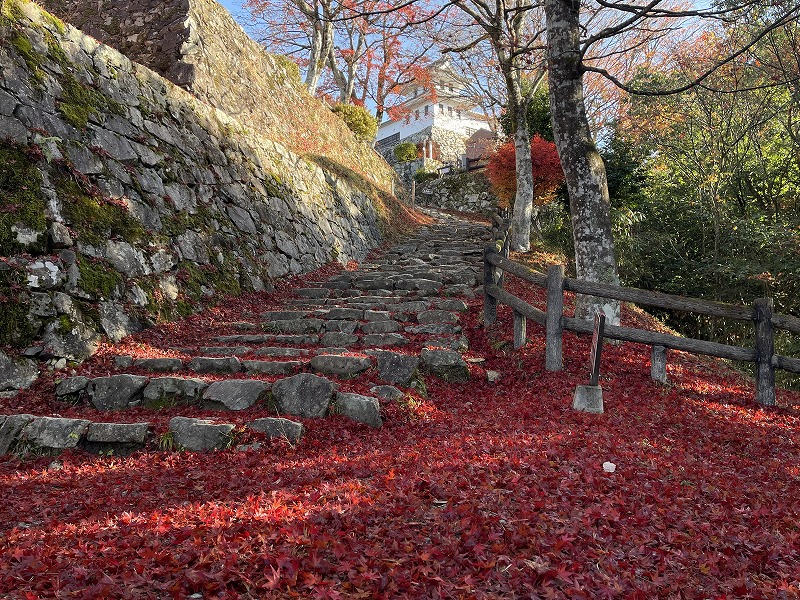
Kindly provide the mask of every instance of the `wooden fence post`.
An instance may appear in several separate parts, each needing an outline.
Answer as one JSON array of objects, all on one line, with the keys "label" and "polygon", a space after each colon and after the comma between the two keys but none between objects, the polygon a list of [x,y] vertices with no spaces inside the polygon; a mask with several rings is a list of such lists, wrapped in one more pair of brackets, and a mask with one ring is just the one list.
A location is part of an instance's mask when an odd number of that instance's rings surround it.
[{"label": "wooden fence post", "polygon": [[775,369],[773,364],[774,348],[774,329],[771,321],[773,316],[774,308],[773,298],[761,298],[754,301],[754,310],[756,333],[756,394],[757,400],[761,405],[771,406],[776,404],[775,389]]},{"label": "wooden fence post", "polygon": [[661,383],[667,383],[667,375],[666,371],[667,357],[667,348],[659,345],[653,345],[651,349],[651,379],[652,379]]},{"label": "wooden fence post", "polygon": [[564,268],[561,264],[548,267],[547,280],[546,332],[546,371],[559,371],[563,369],[562,347],[563,327],[562,323],[563,309],[563,302]]},{"label": "wooden fence post", "polygon": [[488,326],[494,323],[497,317],[497,300],[493,297],[489,295],[487,290],[490,285],[494,285],[494,267],[488,261],[488,257],[496,252],[495,248],[490,245],[484,248],[483,262],[484,268],[484,324]]},{"label": "wooden fence post", "polygon": [[525,345],[527,336],[527,320],[525,316],[515,310],[513,312],[513,319],[514,339],[513,343],[514,349],[518,349]]}]

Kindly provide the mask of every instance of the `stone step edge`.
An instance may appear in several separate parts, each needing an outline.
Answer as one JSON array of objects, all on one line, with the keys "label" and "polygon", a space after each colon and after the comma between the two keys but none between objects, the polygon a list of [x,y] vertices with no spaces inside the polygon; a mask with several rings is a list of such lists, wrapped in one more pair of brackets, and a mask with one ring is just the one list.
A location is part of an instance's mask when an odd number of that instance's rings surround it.
[{"label": "stone step edge", "polygon": [[[123,423],[99,422],[83,419],[16,414],[0,416],[0,455],[39,453],[77,448],[101,455],[111,456],[119,452],[124,455],[146,448],[149,442],[164,450],[185,449],[190,451],[224,449],[231,447],[234,439],[233,432],[237,425],[204,418],[176,417],[170,420],[168,431],[157,438],[150,422]],[[245,423],[243,429],[266,433],[267,439],[284,438],[291,443],[299,442],[306,430],[301,423],[281,417],[267,417]],[[194,425],[200,427],[193,431],[189,429]]]},{"label": "stone step edge", "polygon": [[[76,448],[110,456],[115,450],[125,454],[145,448],[148,442],[153,441],[163,450],[182,449],[193,451],[222,450],[233,447],[235,424],[222,422],[216,418],[174,417],[170,420],[168,431],[155,440],[151,422],[121,423],[92,421],[87,419],[15,414],[0,416],[0,455],[62,450]],[[378,398],[351,393],[334,391],[332,387],[330,397],[325,399],[326,408],[318,418],[339,414],[357,422],[379,429],[382,425]],[[298,442],[306,432],[303,424],[281,416],[261,418],[245,423],[242,429],[265,433],[268,439],[283,438],[293,444]],[[305,414],[281,413],[314,419],[315,415]],[[400,391],[390,386],[375,386],[388,388],[402,395]]]}]

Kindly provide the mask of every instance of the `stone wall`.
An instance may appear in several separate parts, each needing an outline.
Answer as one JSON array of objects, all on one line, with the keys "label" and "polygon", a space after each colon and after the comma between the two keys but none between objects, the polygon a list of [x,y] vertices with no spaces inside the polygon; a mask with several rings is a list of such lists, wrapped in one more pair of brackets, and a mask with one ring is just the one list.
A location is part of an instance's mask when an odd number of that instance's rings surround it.
[{"label": "stone wall", "polygon": [[225,9],[214,0],[169,0],[162,2],[146,0],[41,0],[44,7],[105,43],[119,50],[129,58],[146,66],[189,91],[200,99],[236,118],[250,128],[298,153],[324,156],[334,169],[339,165],[357,171],[383,189],[391,190],[392,170],[371,147],[357,140],[342,121],[319,100],[309,95],[299,79],[296,66],[284,57],[269,54],[246,34]]},{"label": "stone wall", "polygon": [[7,0],[0,21],[0,251],[0,344],[27,348],[26,354],[59,363],[86,358],[97,349],[102,332],[115,341],[153,320],[185,314],[222,294],[269,288],[274,279],[311,270],[331,260],[361,259],[380,242],[385,196],[365,179],[314,156],[299,156],[118,53],[48,15],[31,1]]},{"label": "stone wall", "polygon": [[497,200],[491,191],[490,185],[483,172],[478,171],[470,173],[458,173],[444,176],[440,178],[429,182],[417,189],[417,203],[421,205],[464,212],[491,214],[495,212],[497,205]]}]

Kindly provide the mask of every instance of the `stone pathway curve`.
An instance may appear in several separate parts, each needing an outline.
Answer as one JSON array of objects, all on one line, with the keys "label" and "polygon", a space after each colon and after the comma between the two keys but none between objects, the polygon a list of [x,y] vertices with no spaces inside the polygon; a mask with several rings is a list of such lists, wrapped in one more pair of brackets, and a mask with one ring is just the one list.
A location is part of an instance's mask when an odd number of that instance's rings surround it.
[{"label": "stone pathway curve", "polygon": [[[219,324],[220,331],[208,331],[207,345],[194,349],[171,348],[189,359],[116,357],[114,375],[93,378],[78,376],[62,380],[55,389],[59,400],[90,405],[101,411],[123,411],[131,407],[159,408],[178,405],[195,406],[219,411],[219,418],[174,417],[169,424],[172,445],[193,451],[228,447],[235,425],[225,422],[225,413],[266,405],[276,416],[247,422],[248,428],[295,441],[303,435],[303,425],[290,417],[323,418],[334,412],[374,427],[381,427],[381,402],[396,400],[420,383],[419,372],[451,381],[465,381],[470,375],[461,353],[469,347],[460,324],[460,316],[467,308],[464,300],[474,297],[480,283],[482,249],[490,235],[486,227],[437,212],[437,223],[418,230],[414,236],[352,270],[296,290],[283,309],[267,311],[239,322]],[[15,415],[0,417],[0,455],[21,447],[56,450],[80,446],[91,451],[125,453],[143,447],[152,433],[149,423],[101,423],[83,419]],[[352,384],[366,378],[373,383],[369,395],[354,392]]]}]

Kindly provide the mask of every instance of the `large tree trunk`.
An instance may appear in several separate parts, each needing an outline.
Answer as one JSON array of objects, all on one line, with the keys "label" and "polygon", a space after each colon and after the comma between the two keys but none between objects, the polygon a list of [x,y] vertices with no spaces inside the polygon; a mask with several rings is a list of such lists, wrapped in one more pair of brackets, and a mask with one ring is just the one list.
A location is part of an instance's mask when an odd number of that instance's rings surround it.
[{"label": "large tree trunk", "polygon": [[314,96],[330,49],[326,32],[327,25],[321,22],[312,24],[313,30],[310,35],[310,45],[309,62],[305,79],[305,84],[310,94]]},{"label": "large tree trunk", "polygon": [[527,253],[530,249],[531,225],[533,206],[533,168],[531,156],[531,145],[526,118],[526,107],[524,101],[521,106],[516,106],[516,129],[514,139],[515,153],[516,183],[517,187],[513,212],[513,231],[511,247],[514,251]]},{"label": "large tree trunk", "polygon": [[[564,172],[569,193],[577,276],[582,279],[619,285],[619,281],[610,215],[610,205],[604,164],[595,146],[589,126],[584,102],[580,47],[579,13],[580,3],[573,0],[545,0],[546,22],[548,39],[547,52],[551,109],[554,135]],[[619,302],[593,297],[578,297],[575,315],[592,319],[595,310],[602,310],[611,324],[619,324]]]}]

